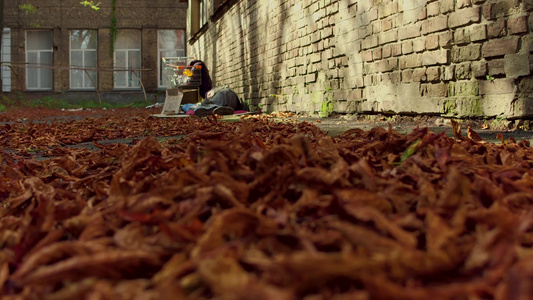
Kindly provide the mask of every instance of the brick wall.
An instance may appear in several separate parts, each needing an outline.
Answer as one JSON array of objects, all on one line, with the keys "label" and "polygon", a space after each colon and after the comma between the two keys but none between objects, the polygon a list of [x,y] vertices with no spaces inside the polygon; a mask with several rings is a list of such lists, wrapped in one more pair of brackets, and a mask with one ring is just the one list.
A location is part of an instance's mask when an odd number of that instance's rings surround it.
[{"label": "brick wall", "polygon": [[327,115],[333,111],[343,113],[366,112],[415,113],[440,114],[454,116],[482,116],[533,117],[533,99],[529,99],[533,86],[530,68],[533,58],[530,54],[533,49],[533,18],[530,14],[533,9],[533,0],[438,0],[432,1],[410,0],[397,1],[385,0],[301,0],[273,1],[241,0],[228,2],[220,10],[214,11],[207,30],[196,35],[188,47],[189,53],[205,60],[217,85],[229,85],[244,98],[269,110],[305,111]]},{"label": "brick wall", "polygon": [[[54,60],[54,66],[69,66],[69,29],[91,29],[98,30],[98,68],[113,68],[113,59],[110,54],[110,33],[111,1],[93,1],[96,3],[101,2],[100,9],[96,11],[81,5],[79,0],[33,0],[28,1],[12,0],[4,2],[4,26],[11,28],[12,40],[11,62],[25,62],[25,31],[38,29],[53,30]],[[151,70],[142,73],[143,83],[148,92],[157,90],[157,29],[185,29],[187,4],[169,0],[121,0],[116,2],[117,29],[140,29],[142,38],[142,68]],[[57,69],[54,73],[54,92],[63,92],[69,90],[69,71]],[[98,72],[98,86],[100,91],[113,91],[113,72]],[[38,9],[35,13],[27,13],[20,9],[18,5],[30,3]],[[20,82],[24,82],[24,67],[16,67]],[[14,78],[12,85],[13,90],[21,90],[19,81]]]}]

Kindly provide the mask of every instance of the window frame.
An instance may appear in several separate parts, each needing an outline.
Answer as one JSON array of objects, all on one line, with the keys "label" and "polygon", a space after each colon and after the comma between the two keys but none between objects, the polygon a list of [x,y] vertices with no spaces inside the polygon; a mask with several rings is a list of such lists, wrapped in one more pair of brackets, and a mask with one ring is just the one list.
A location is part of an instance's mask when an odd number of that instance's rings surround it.
[{"label": "window frame", "polygon": [[[72,83],[73,83],[72,77],[73,69],[69,69],[69,87],[71,90],[82,91],[92,90],[96,90],[98,83],[98,73],[96,69],[98,65],[98,31],[93,29],[70,29],[69,32],[69,64],[71,68],[74,67],[82,68],[83,73],[82,80],[82,87],[73,87]],[[96,41],[96,47],[93,49],[85,48],[87,49],[72,49],[72,32],[76,30],[81,31],[93,31],[95,35]],[[95,69],[95,76],[91,79],[94,81],[94,85],[90,78],[85,78],[88,77],[83,68],[86,68],[85,63],[85,56],[86,52],[94,52],[96,55],[96,65],[91,67]],[[72,52],[82,52],[82,61],[81,66],[73,66],[72,59]],[[91,81],[92,87],[85,87],[85,80]]]},{"label": "window frame", "polygon": [[207,26],[210,15],[209,9],[212,1],[208,0],[189,0],[190,23],[191,31],[191,36],[198,34],[203,29]]},{"label": "window frame", "polygon": [[[139,40],[139,48],[118,48],[118,44],[115,44],[113,55],[113,65],[114,69],[117,69],[117,52],[121,52],[125,53],[126,62],[124,68],[127,70],[121,71],[113,71],[113,88],[117,90],[138,90],[142,88],[141,82],[142,78],[142,73],[143,72],[139,71],[136,77],[129,68],[129,54],[135,52],[139,52],[140,62],[139,68],[142,68],[142,34],[141,30],[137,29],[118,29],[117,36],[122,31],[129,30],[138,32]],[[131,82],[131,76],[134,76],[138,81],[138,86],[127,86],[129,85],[122,86],[118,86],[117,83],[116,76],[118,72],[126,72],[126,83]]]},{"label": "window frame", "polygon": [[[7,63],[11,63],[11,45],[12,41],[11,36],[11,28],[5,26],[2,31],[2,49],[0,49],[1,61]],[[2,92],[11,92],[11,83],[12,85],[11,76],[11,69],[6,65],[2,65],[1,69],[2,85]]]},{"label": "window frame", "polygon": [[[27,64],[25,78],[26,90],[31,91],[49,91],[53,90],[54,86],[54,71],[53,67],[54,65],[54,61],[53,32],[50,30],[25,30],[25,59]],[[51,53],[52,60],[50,65],[51,77],[52,81],[50,87],[42,87],[41,72],[42,68],[38,67],[33,67],[33,68],[29,66],[29,55],[34,53],[38,54],[37,55],[37,61],[39,63],[41,57],[41,53]],[[51,41],[50,39],[51,49],[28,50],[28,32],[50,32]],[[29,74],[31,69],[33,71],[38,70],[37,74],[37,78],[38,87],[29,87]],[[38,66],[42,66],[42,64],[38,63]]]}]

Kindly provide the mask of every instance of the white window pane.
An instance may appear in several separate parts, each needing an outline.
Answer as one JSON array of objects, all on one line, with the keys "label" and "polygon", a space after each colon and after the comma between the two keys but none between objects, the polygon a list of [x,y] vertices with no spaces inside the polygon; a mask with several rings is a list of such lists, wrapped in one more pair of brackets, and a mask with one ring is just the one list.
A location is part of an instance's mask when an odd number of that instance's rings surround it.
[{"label": "white window pane", "polygon": [[129,30],[125,29],[127,30],[118,30],[117,32],[116,49],[140,49],[141,47],[141,40],[140,31],[138,30]]},{"label": "white window pane", "polygon": [[184,49],[184,37],[183,30],[160,30],[159,33],[159,49],[171,49],[169,50],[178,49]]},{"label": "white window pane", "polygon": [[[83,77],[84,75],[84,87],[87,88],[95,88],[95,87],[92,82],[88,75],[84,72]],[[97,80],[97,75],[96,71],[87,71],[87,73],[91,76],[95,83],[95,85],[98,81]]]},{"label": "white window pane", "polygon": [[[50,89],[53,87],[53,71],[51,67],[53,63],[53,53],[51,52],[41,52],[40,55],[40,62],[42,66],[44,66],[45,67],[40,69],[41,76],[40,81],[41,79],[41,88]],[[48,66],[50,68],[45,68]]]},{"label": "white window pane", "polygon": [[[126,68],[126,52],[122,51],[116,51],[115,54],[115,68],[120,69],[122,69]],[[126,78],[127,72],[123,71],[117,71],[119,72],[115,72],[115,86],[120,87],[125,87],[126,85]]]},{"label": "white window pane", "polygon": [[71,30],[71,49],[96,49],[97,45],[97,31],[95,30]]},{"label": "white window pane", "polygon": [[48,50],[52,49],[52,33],[49,31],[27,31],[27,50]]},{"label": "white window pane", "polygon": [[83,83],[83,75],[84,75],[82,70],[71,70],[71,80],[70,84],[71,88],[81,88]]},{"label": "white window pane", "polygon": [[83,53],[80,51],[71,51],[71,66],[75,67],[79,67],[83,66]]},{"label": "white window pane", "polygon": [[97,52],[95,51],[85,51],[84,60],[84,66],[87,67],[96,67],[97,65]]},{"label": "white window pane", "polygon": [[140,71],[132,69],[137,69],[141,68],[141,55],[140,51],[129,51],[128,56],[129,69],[131,70],[129,74],[129,87],[140,87],[139,76],[140,78]]},{"label": "white window pane", "polygon": [[122,51],[116,51],[115,56],[115,67],[118,68],[125,68],[126,66],[126,52]]},{"label": "white window pane", "polygon": [[140,68],[141,66],[141,55],[140,51],[129,51],[128,54],[128,59],[129,67],[130,69],[135,68]]},{"label": "white window pane", "polygon": [[33,64],[37,64],[38,62],[38,54],[35,52],[30,52],[32,53],[27,53],[27,61],[30,65]]},{"label": "white window pane", "polygon": [[38,70],[40,69],[32,68],[27,68],[27,82],[28,88],[38,88],[38,75],[39,77]]},{"label": "white window pane", "polygon": [[[28,88],[38,88],[38,73],[39,69],[37,68],[27,68],[27,75],[26,73],[27,78],[27,82]],[[38,62],[38,54],[36,53],[27,53],[27,61],[31,67],[31,65],[36,65]]]},{"label": "white window pane", "polygon": [[53,87],[53,73],[52,69],[41,69],[41,88],[46,89],[52,89]]},{"label": "white window pane", "polygon": [[115,72],[115,86],[118,87],[126,87],[126,78],[127,72]]},{"label": "white window pane", "polygon": [[47,52],[42,51],[44,52],[40,52],[40,64],[45,65],[52,66],[53,64],[53,53],[51,52],[45,51]]}]

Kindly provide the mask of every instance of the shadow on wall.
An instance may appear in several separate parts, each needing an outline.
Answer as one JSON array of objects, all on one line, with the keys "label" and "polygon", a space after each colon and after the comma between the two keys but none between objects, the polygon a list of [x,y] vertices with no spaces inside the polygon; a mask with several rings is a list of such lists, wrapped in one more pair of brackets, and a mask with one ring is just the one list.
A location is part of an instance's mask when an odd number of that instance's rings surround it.
[{"label": "shadow on wall", "polygon": [[[530,33],[526,12],[533,10],[528,4],[515,1],[484,2],[481,6],[467,2],[446,7],[447,1],[430,2],[415,0],[404,0],[402,11],[397,13],[387,4],[380,4],[378,9],[365,0],[354,5],[352,1],[342,0],[344,7],[358,6],[352,13],[357,16],[337,14],[335,29],[336,47],[334,53],[336,59],[340,53],[348,57],[347,67],[340,65],[342,83],[337,94],[334,87],[334,107],[340,112],[372,112],[441,114],[462,117],[533,117],[533,81],[530,77],[530,52],[533,48],[533,38]],[[326,73],[326,82],[334,78],[328,69],[318,71]],[[375,33],[374,24],[378,21],[379,32]],[[401,18],[396,18],[393,13],[401,14]]]}]

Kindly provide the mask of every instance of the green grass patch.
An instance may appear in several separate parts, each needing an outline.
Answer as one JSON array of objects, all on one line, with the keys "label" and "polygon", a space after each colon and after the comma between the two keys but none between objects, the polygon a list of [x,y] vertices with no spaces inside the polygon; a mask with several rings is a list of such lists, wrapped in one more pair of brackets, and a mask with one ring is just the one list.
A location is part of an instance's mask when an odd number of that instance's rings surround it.
[{"label": "green grass patch", "polygon": [[150,104],[143,100],[140,100],[126,104],[110,103],[101,103],[90,100],[68,101],[47,96],[37,99],[27,99],[20,96],[13,98],[2,96],[0,99],[0,112],[13,108],[29,107],[36,108],[68,109],[89,108],[119,108],[124,107],[143,108]]}]

